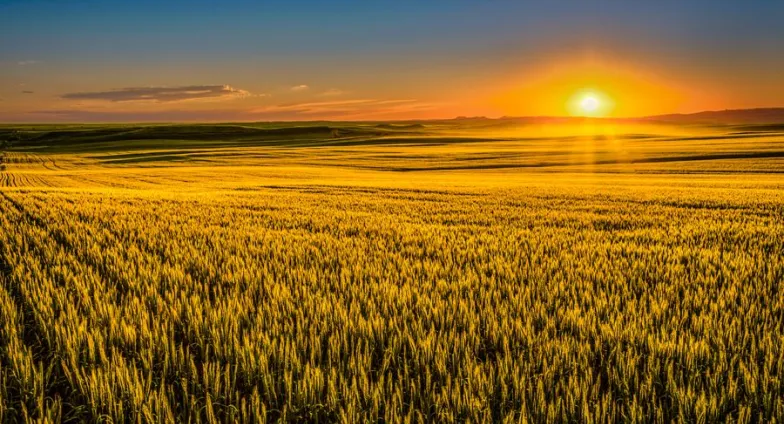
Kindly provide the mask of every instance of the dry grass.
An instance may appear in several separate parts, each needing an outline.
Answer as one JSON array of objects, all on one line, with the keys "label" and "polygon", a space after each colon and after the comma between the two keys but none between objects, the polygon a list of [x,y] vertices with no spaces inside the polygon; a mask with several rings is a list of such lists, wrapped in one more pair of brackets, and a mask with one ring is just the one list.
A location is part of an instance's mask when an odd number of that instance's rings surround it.
[{"label": "dry grass", "polygon": [[[490,166],[464,170],[390,171],[416,163],[456,163],[446,154],[473,156],[485,165],[529,161],[520,148],[508,142],[446,146],[359,146],[211,148],[204,162],[166,166],[167,160],[117,164],[107,159],[130,152],[72,153],[8,152],[0,192],[0,421],[272,421],[671,422],[770,422],[784,418],[784,185],[774,161],[761,171],[758,157],[710,158],[724,152],[777,151],[777,138],[760,141],[720,141],[699,160],[644,162],[645,170],[597,160],[535,171]],[[649,141],[624,141],[622,147],[640,157],[692,156],[692,141],[649,154]],[[677,168],[689,162],[689,175]],[[547,154],[545,142],[533,146]],[[177,149],[162,156],[187,154]]]}]

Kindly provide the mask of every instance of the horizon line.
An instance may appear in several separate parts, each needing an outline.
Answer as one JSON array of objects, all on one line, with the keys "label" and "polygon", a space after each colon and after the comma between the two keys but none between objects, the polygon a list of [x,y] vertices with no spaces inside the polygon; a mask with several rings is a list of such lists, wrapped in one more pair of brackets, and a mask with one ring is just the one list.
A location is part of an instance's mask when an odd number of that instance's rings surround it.
[{"label": "horizon line", "polygon": [[468,116],[461,115],[441,118],[381,119],[349,119],[343,120],[337,119],[285,120],[205,120],[137,121],[0,121],[0,125],[4,126],[21,125],[86,125],[131,124],[139,125],[150,124],[162,125],[171,124],[216,124],[247,123],[313,123],[317,122],[334,123],[361,122],[421,122],[467,120],[521,120],[525,119],[552,120],[577,120],[618,121],[651,120],[656,119],[686,117],[701,115],[727,113],[781,112],[784,122],[784,106],[776,107],[762,107],[713,110],[705,110],[694,112],[681,112],[649,115],[618,117],[582,116],[574,115],[507,115],[492,117],[482,115]]}]

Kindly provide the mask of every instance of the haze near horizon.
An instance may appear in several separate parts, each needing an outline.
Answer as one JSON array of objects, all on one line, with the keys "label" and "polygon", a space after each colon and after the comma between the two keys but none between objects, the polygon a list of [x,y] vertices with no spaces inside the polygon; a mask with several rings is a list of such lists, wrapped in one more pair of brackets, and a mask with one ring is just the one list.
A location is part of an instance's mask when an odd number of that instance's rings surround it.
[{"label": "haze near horizon", "polygon": [[627,117],[715,110],[782,106],[784,88],[779,73],[784,65],[784,3],[768,1],[742,3],[729,1],[655,2],[495,2],[489,5],[466,1],[333,2],[299,1],[280,3],[193,1],[153,2],[86,1],[61,2],[0,1],[0,122],[69,122],[355,120],[427,119],[461,116],[570,116]]}]

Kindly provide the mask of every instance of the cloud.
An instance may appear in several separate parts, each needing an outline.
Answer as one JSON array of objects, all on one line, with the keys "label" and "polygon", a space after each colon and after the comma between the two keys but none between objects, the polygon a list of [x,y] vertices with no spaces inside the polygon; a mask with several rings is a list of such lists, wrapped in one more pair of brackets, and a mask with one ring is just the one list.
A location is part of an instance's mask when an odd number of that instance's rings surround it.
[{"label": "cloud", "polygon": [[308,90],[310,88],[308,85],[302,84],[300,85],[298,85],[291,87],[291,90],[296,92],[300,92]]},{"label": "cloud", "polygon": [[109,104],[76,105],[67,108],[31,111],[4,115],[0,111],[0,120],[19,122],[229,122],[252,121],[309,121],[325,119],[330,120],[364,120],[432,118],[444,104],[424,102],[412,99],[348,99],[344,100],[314,101],[273,105],[248,109],[236,104],[225,104],[226,108],[211,108],[207,110],[195,110],[185,107],[187,103],[170,103],[179,107],[172,109],[159,110],[145,106],[129,109],[113,107]]},{"label": "cloud", "polygon": [[234,110],[206,110],[202,111],[184,110],[150,111],[123,111],[101,110],[61,109],[31,111],[7,120],[18,122],[140,122],[225,122],[250,119],[244,116],[242,111]]},{"label": "cloud", "polygon": [[301,113],[316,112],[338,108],[342,109],[347,108],[354,108],[361,105],[368,106],[366,105],[376,104],[382,101],[373,99],[354,99],[350,100],[323,101],[319,102],[310,102],[292,103],[268,106],[260,108],[252,109],[250,113],[265,113],[270,112],[285,111]]},{"label": "cloud", "polygon": [[335,118],[355,117],[360,118],[364,116],[382,116],[392,114],[404,114],[408,112],[419,112],[433,109],[438,105],[423,103],[413,99],[351,99],[349,100],[342,100],[294,103],[275,105],[252,109],[248,113],[261,117],[283,114],[298,119]]},{"label": "cloud", "polygon": [[43,62],[36,60],[22,60],[24,61],[19,61],[16,63],[20,66],[26,66],[30,65],[39,64]]},{"label": "cloud", "polygon": [[351,113],[347,113],[341,116],[342,119],[395,119],[400,118],[409,119],[415,116],[421,117],[432,113],[446,104],[440,103],[416,102],[408,102],[406,103],[389,104],[391,103],[377,105],[363,110],[356,110]]},{"label": "cloud", "polygon": [[23,94],[34,94],[34,92],[29,90],[24,90],[20,92]]},{"label": "cloud", "polygon": [[344,94],[342,90],[334,88],[332,88],[321,93],[320,95],[323,96],[338,96]]},{"label": "cloud", "polygon": [[192,86],[166,87],[134,87],[98,92],[81,92],[64,94],[60,98],[72,100],[96,100],[114,102],[174,102],[194,100],[219,100],[246,97],[251,96],[249,92],[234,88],[228,85],[197,85]]}]

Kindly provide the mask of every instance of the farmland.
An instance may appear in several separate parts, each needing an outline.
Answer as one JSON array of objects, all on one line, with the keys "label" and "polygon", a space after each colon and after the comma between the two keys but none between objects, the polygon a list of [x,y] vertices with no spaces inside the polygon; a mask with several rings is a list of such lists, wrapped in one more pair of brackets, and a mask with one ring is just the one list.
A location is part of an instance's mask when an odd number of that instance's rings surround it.
[{"label": "farmland", "polygon": [[0,127],[0,138],[14,139],[3,155],[0,197],[0,421],[229,422],[301,421],[342,422],[618,422],[773,422],[784,417],[784,126],[567,124],[527,126],[481,120],[414,123],[330,124],[36,126]]}]

